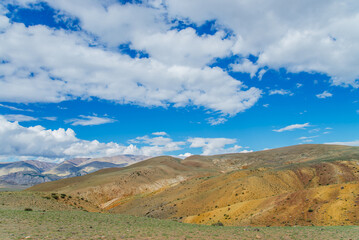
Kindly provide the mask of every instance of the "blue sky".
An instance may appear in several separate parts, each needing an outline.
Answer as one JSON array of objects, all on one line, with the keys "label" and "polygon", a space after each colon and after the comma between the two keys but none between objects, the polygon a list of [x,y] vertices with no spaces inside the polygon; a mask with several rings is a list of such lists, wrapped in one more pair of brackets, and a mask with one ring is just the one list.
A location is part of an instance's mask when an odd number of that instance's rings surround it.
[{"label": "blue sky", "polygon": [[99,0],[80,1],[60,0],[49,1],[27,0],[4,0],[0,5],[0,161],[31,159],[53,161],[84,156],[91,157],[127,154],[188,156],[192,154],[212,154],[253,151],[305,143],[335,143],[359,146],[359,68],[359,32],[354,31],[359,21],[359,4],[354,1],[307,1],[257,0],[253,2],[228,0],[221,3],[213,0],[184,1],[166,0],[131,1]]}]

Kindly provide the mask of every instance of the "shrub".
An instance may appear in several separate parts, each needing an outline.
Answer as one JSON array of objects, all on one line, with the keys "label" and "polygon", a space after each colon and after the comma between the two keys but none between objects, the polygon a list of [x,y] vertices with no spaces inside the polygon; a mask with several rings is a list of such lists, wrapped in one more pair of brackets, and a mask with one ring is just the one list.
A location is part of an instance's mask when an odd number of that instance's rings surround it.
[{"label": "shrub", "polygon": [[66,196],[66,194],[61,194],[61,198],[65,198]]},{"label": "shrub", "polygon": [[33,209],[31,208],[25,208],[24,211],[33,211]]},{"label": "shrub", "polygon": [[218,221],[217,223],[213,223],[212,226],[224,226],[224,224],[222,222]]}]

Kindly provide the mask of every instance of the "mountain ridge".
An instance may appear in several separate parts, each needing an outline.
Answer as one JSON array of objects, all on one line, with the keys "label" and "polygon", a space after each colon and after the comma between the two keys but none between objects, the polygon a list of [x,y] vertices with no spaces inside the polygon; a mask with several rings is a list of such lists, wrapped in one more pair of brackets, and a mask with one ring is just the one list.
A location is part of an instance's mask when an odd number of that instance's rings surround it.
[{"label": "mountain ridge", "polygon": [[15,188],[25,186],[30,186],[45,182],[57,180],[69,177],[81,176],[104,168],[115,167],[123,167],[148,158],[147,156],[133,155],[117,155],[119,156],[96,158],[78,158],[66,160],[59,164],[34,160],[29,160],[13,162],[0,163],[0,185],[11,185]]}]

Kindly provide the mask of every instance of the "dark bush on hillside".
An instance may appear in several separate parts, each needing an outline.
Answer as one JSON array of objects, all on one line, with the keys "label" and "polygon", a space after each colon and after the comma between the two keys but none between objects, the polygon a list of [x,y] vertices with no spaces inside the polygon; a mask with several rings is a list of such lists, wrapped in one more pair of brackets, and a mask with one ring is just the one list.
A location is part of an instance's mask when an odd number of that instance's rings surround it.
[{"label": "dark bush on hillside", "polygon": [[224,224],[220,222],[216,222],[218,223],[213,223],[212,226],[224,226]]},{"label": "dark bush on hillside", "polygon": [[24,211],[33,211],[33,209],[29,208],[25,208]]}]

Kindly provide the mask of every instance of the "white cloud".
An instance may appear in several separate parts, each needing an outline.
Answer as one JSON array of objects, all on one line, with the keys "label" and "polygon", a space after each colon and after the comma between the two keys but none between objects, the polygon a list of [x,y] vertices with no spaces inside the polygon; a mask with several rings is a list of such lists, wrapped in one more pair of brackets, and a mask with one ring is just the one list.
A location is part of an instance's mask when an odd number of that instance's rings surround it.
[{"label": "white cloud", "polygon": [[317,98],[324,99],[330,97],[331,97],[334,95],[326,91],[322,92],[324,93],[318,94],[316,96]]},{"label": "white cloud", "polygon": [[359,2],[351,0],[338,1],[334,0],[319,0],[314,2],[309,0],[299,1],[273,0],[240,1],[236,0],[219,1],[213,0],[199,0],[195,1],[189,0],[167,0],[170,15],[190,19],[199,24],[211,19],[217,19],[217,24],[231,29],[238,39],[233,51],[245,56],[251,54],[259,57],[257,62],[258,66],[267,66],[273,69],[285,68],[289,71],[295,73],[303,71],[324,73],[332,77],[333,84],[341,85],[349,84],[358,87],[359,70],[356,65],[359,61],[359,33],[353,31],[357,25],[359,18]]},{"label": "white cloud", "polygon": [[312,129],[307,132],[312,133],[320,132],[321,129],[319,128],[314,128],[316,129]]},{"label": "white cloud", "polygon": [[359,146],[359,140],[353,140],[355,141],[343,142],[336,142],[326,143],[324,144],[336,145],[340,145],[355,146]]},{"label": "white cloud", "polygon": [[3,104],[0,104],[0,107],[6,108],[11,110],[18,111],[24,111],[33,112],[33,110],[29,109],[23,109],[12,106],[7,105]]},{"label": "white cloud", "polygon": [[206,119],[209,124],[213,126],[223,124],[228,121],[227,120],[226,118],[219,117],[221,118],[215,118],[211,117]]},{"label": "white cloud", "polygon": [[[73,1],[69,0],[47,0],[48,4],[68,16],[73,16],[79,18],[82,29],[98,37],[100,43],[114,50],[119,44],[130,43],[130,48],[146,51],[155,62],[170,66],[178,65],[196,68],[200,68],[210,63],[216,58],[236,54],[246,58],[251,54],[259,58],[255,64],[243,63],[236,67],[241,71],[248,72],[253,76],[259,68],[274,69],[284,68],[290,72],[317,72],[329,75],[334,85],[351,85],[358,87],[359,70],[357,66],[359,59],[359,33],[353,31],[357,25],[359,17],[359,2],[352,0],[335,1],[337,0],[299,1],[273,0],[240,1],[236,0],[217,1],[213,0],[170,0],[164,1],[156,0],[146,1],[142,4],[121,4],[116,1],[84,0]],[[214,28],[219,31],[214,35],[197,35],[191,27],[175,31],[173,27],[179,18],[186,23],[194,22],[200,25],[209,20],[217,20]],[[1,16],[0,25],[1,29],[12,28],[6,16]],[[6,0],[4,5],[9,2],[18,2],[24,5],[38,0]],[[67,96],[58,91],[54,91],[55,100]],[[233,36],[229,38],[223,37],[223,29],[229,30]],[[262,69],[257,76],[261,79],[266,70]],[[126,101],[133,102],[133,98]]]},{"label": "white cloud", "polygon": [[187,152],[188,153],[181,154],[177,156],[180,158],[184,158],[182,159],[189,157],[193,155],[193,154]]},{"label": "white cloud", "polygon": [[297,88],[301,88],[303,85],[304,84],[298,83],[296,85]]},{"label": "white cloud", "polygon": [[[12,23],[6,30],[0,33],[0,55],[7,60],[6,64],[0,64],[0,72],[7,81],[0,81],[0,89],[7,89],[0,92],[0,101],[17,102],[58,102],[76,98],[87,99],[93,97],[113,101],[124,104],[133,104],[143,106],[161,106],[166,107],[170,105],[175,107],[196,106],[225,114],[234,115],[253,106],[261,96],[261,90],[253,87],[248,89],[239,81],[232,78],[224,71],[217,67],[203,67],[180,65],[173,65],[151,58],[134,58],[97,46],[88,36],[81,33],[50,29],[43,26],[26,27],[22,24]],[[103,19],[91,16],[95,23],[102,22],[96,19]],[[111,31],[117,26],[109,25]],[[90,6],[80,10],[86,12]],[[95,47],[89,47],[89,43],[95,45]],[[128,35],[121,32],[121,36]]]},{"label": "white cloud", "polygon": [[243,150],[238,153],[250,153],[254,151],[252,150]]},{"label": "white cloud", "polygon": [[151,138],[145,137],[139,138],[143,146],[139,147],[133,144],[126,146],[113,142],[103,143],[96,140],[90,141],[78,139],[74,131],[70,128],[66,130],[62,128],[55,130],[48,130],[41,126],[27,127],[23,127],[17,122],[10,122],[0,115],[0,156],[5,157],[33,157],[56,161],[60,159],[76,157],[94,157],[111,156],[123,154],[134,154],[152,156],[162,155],[164,152],[180,150],[180,146],[186,144],[183,142],[175,142],[168,138],[160,137]]},{"label": "white cloud", "polygon": [[130,143],[137,144],[146,145],[140,148],[142,155],[152,156],[156,156],[161,155],[165,152],[169,152],[179,150],[183,149],[182,148],[181,146],[185,145],[186,143],[182,141],[177,142],[168,137],[159,136],[157,137],[152,137],[152,138],[146,135],[144,136],[135,138],[135,139],[129,141]]},{"label": "white cloud", "polygon": [[302,140],[306,140],[319,137],[320,136],[312,136],[306,137],[304,136],[297,139]]},{"label": "white cloud", "polygon": [[[237,141],[236,139],[224,138],[201,138],[197,137],[195,138],[189,138],[188,141],[190,144],[190,148],[202,148],[202,154],[205,155],[221,154],[226,153],[230,153],[239,152],[237,151],[243,147],[236,145],[234,145]],[[230,147],[224,147],[228,145],[233,145]]]},{"label": "white cloud", "polygon": [[287,95],[292,96],[295,94],[291,92],[292,91],[282,89],[278,89],[276,90],[271,90],[269,91],[269,95]]},{"label": "white cloud", "polygon": [[278,132],[290,131],[298,129],[303,129],[309,127],[310,127],[309,123],[304,123],[306,124],[296,124],[290,125],[280,129],[273,130],[273,131]]},{"label": "white cloud", "polygon": [[50,121],[56,121],[57,119],[57,117],[43,117],[43,119]]},{"label": "white cloud", "polygon": [[20,114],[8,114],[6,115],[0,115],[1,116],[7,120],[10,121],[22,122],[31,121],[35,121],[39,119],[33,117]]},{"label": "white cloud", "polygon": [[116,120],[110,118],[93,116],[88,116],[80,115],[79,118],[65,120],[66,123],[71,123],[71,125],[76,126],[80,125],[81,126],[85,126],[100,125],[104,124],[111,123],[115,122]]},{"label": "white cloud", "polygon": [[[96,140],[89,141],[77,138],[75,132],[69,128],[66,130],[62,128],[55,130],[46,129],[42,126],[24,127],[17,122],[10,122],[0,115],[0,159],[6,159],[10,157],[15,158],[40,159],[51,161],[58,161],[66,158],[83,157],[95,157],[112,156],[124,154],[132,154],[152,156],[162,155],[168,152],[182,150],[188,143],[190,148],[202,148],[202,154],[207,155],[240,152],[252,152],[246,149],[239,151],[242,147],[235,144],[238,140],[227,138],[190,138],[186,141],[175,141],[169,137],[159,136],[151,137],[147,136],[138,137],[129,141],[129,145],[123,145],[113,142],[104,143]],[[192,154],[187,152],[178,156],[182,157],[187,157]]]},{"label": "white cloud", "polygon": [[164,136],[169,135],[167,133],[162,131],[163,132],[156,132],[152,133],[152,135],[159,136]]},{"label": "white cloud", "polygon": [[202,67],[211,62],[215,58],[223,58],[231,53],[230,49],[233,45],[233,41],[228,39],[223,39],[226,33],[222,32],[217,32],[214,36],[210,35],[198,36],[193,28],[187,28],[179,31],[175,30],[168,31],[165,33],[159,33],[139,38],[134,39],[132,43],[134,48],[144,50],[149,53],[152,58],[171,65],[186,65],[194,67]]},{"label": "white cloud", "polygon": [[247,59],[243,59],[242,62],[234,64],[230,64],[232,71],[237,72],[249,73],[251,78],[253,78],[256,74],[258,70],[259,66],[255,64],[254,64],[249,60]]},{"label": "white cloud", "polygon": [[269,106],[269,104],[263,104],[263,107],[268,108]]},{"label": "white cloud", "polygon": [[258,74],[258,79],[261,80],[262,80],[263,76],[267,71],[268,70],[262,69],[261,69]]}]

